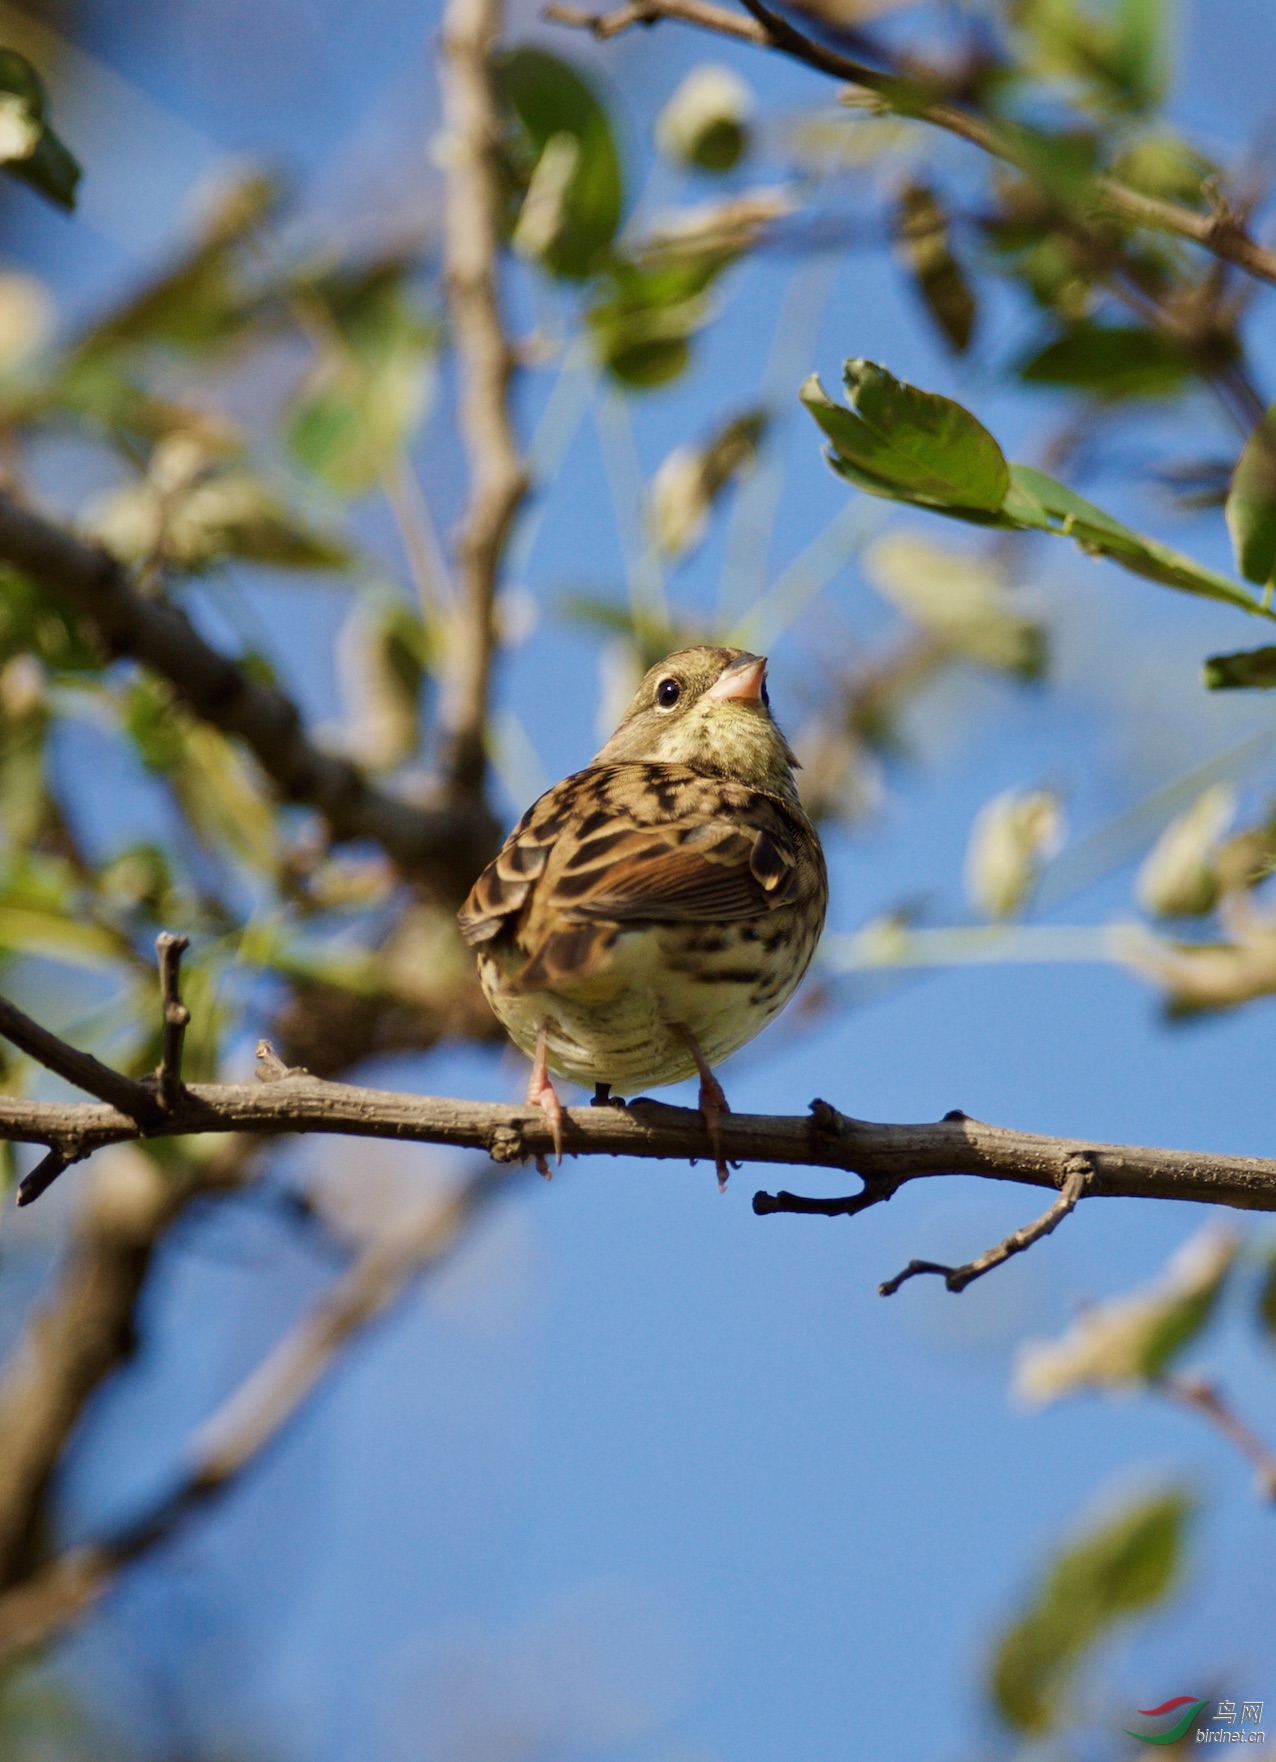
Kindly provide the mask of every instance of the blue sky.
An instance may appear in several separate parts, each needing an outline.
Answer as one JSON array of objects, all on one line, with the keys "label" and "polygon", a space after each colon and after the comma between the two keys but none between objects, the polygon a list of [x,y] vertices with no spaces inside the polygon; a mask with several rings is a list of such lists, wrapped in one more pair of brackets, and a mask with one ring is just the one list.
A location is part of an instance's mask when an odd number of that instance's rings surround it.
[{"label": "blue sky", "polygon": [[[1095,1704],[1146,1705],[1199,1685],[1275,1700],[1270,1518],[1252,1502],[1243,1465],[1189,1419],[1146,1402],[1018,1412],[1007,1394],[1016,1344],[1065,1325],[1076,1303],[1144,1281],[1203,1220],[1200,1208],[1112,1201],[1086,1205],[1053,1237],[958,1299],[921,1280],[884,1302],[875,1285],[915,1255],[962,1260],[1032,1215],[1032,1194],[972,1181],[921,1183],[855,1221],[753,1217],[749,1168],[719,1197],[708,1169],[602,1162],[568,1165],[548,1187],[531,1177],[484,1220],[452,1263],[354,1346],[317,1398],[229,1500],[123,1583],[65,1655],[68,1668],[134,1753],[328,1762],[826,1762],[970,1757],[991,1739],[978,1686],[988,1643],[1049,1548],[1110,1490],[1185,1478],[1203,1498],[1188,1592],[1117,1654]],[[433,19],[405,2],[247,5],[238,0],[86,6],[78,76],[101,100],[86,185],[106,188],[71,224],[22,199],[7,254],[52,279],[69,311],[92,311],[161,254],[195,182],[229,155],[266,154],[292,169],[305,224],[356,231],[371,202],[398,216],[430,215]],[[795,1034],[779,1026],[723,1073],[737,1109],[800,1112],[817,1093],[868,1119],[933,1118],[950,1108],[1041,1132],[1269,1154],[1273,1005],[1170,1029],[1137,979],[1102,965],[970,969],[924,979]],[[836,930],[921,897],[939,922],[961,913],[961,860],[973,813],[998,789],[1052,783],[1065,793],[1074,837],[1272,719],[1262,701],[1206,699],[1197,679],[1202,654],[1247,640],[1236,619],[1058,548],[1029,572],[1052,629],[1057,665],[1044,689],[957,675],[917,705],[878,820],[829,840]],[[186,1434],[331,1278],[333,1261],[259,1204],[192,1219],[165,1250],[148,1297],[144,1351],[88,1414],[65,1489],[68,1532],[81,1535],[165,1482]],[[623,568],[597,430],[584,424],[550,490],[521,576],[542,617],[500,677],[550,779],[585,762],[595,743],[597,642],[553,616],[565,588],[621,593]],[[1028,331],[1020,314],[997,312],[976,362],[956,373],[928,339],[885,249],[857,252],[838,269],[808,361],[833,386],[842,357],[861,354],[974,403],[1014,456],[1027,455],[1060,409],[993,386],[988,365]],[[634,409],[641,469],[755,395],[793,263],[771,258],[740,275],[686,382]],[[1222,152],[1270,119],[1269,19],[1256,0],[1196,0],[1183,17],[1177,114]],[[604,71],[644,164],[649,114],[697,59],[731,61],[772,114],[827,96],[813,74],[665,27],[600,49],[560,42]],[[329,643],[344,609],[329,589],[253,583],[311,715],[335,713]],[[805,682],[843,632],[884,633],[889,616],[850,568],[776,653],[773,693],[780,719],[796,720]],[[821,465],[812,425],[796,408],[779,438],[786,469],[770,577],[836,513],[848,491]],[[377,1067],[367,1079],[436,1093],[512,1097],[524,1075],[515,1057],[451,1051]],[[427,1180],[444,1165],[428,1150],[313,1143],[288,1153],[287,1179]],[[1259,1429],[1270,1412],[1276,1362],[1237,1320],[1204,1349]],[[1114,471],[1087,481],[1086,492],[1224,567],[1222,523],[1176,521]],[[420,439],[416,463],[446,528],[459,494],[444,404]],[[677,605],[711,604],[724,552],[720,531],[672,588]],[[1130,911],[1128,867],[1059,911],[1092,924]],[[1193,441],[1222,451],[1232,440],[1202,404]],[[1271,390],[1276,362],[1260,300],[1255,351]],[[547,394],[540,375],[519,396],[528,432]]]}]

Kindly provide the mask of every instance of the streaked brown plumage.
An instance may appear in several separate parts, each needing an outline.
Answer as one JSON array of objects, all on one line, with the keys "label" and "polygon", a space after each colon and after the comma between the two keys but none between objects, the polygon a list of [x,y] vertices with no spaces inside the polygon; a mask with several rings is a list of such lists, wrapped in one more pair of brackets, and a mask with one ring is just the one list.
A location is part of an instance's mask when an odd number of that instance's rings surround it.
[{"label": "streaked brown plumage", "polygon": [[475,948],[484,992],[514,1041],[535,1060],[529,1098],[543,1105],[559,1136],[561,1113],[546,1071],[631,1093],[701,1073],[701,1106],[713,1134],[727,1104],[710,1068],[751,1039],[787,1003],[809,964],[824,922],[828,882],[818,837],[797,801],[792,753],[771,716],[765,688],[765,659],[727,648],[701,647],[676,652],[649,672],[620,726],[589,767],[565,779],[529,808],[458,914],[463,937]]}]

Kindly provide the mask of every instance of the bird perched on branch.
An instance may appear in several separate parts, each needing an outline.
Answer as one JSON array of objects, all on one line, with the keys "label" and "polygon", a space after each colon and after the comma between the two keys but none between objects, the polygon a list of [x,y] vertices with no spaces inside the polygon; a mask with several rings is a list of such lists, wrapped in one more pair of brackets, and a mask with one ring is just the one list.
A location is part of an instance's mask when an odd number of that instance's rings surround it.
[{"label": "bird perched on branch", "polygon": [[595,1101],[700,1074],[700,1105],[724,1182],[720,1121],[729,1104],[711,1068],[755,1036],[786,1005],[811,961],[828,903],[826,868],[817,834],[799,804],[793,773],[796,760],[769,710],[765,658],[728,648],[704,646],[677,651],[649,671],[617,730],[587,768],[564,779],[530,807],[472,890],[458,917],[463,937],[476,951],[483,991],[514,1042],[534,1060],[527,1098],[546,1113],[561,1161],[563,1113],[548,1072],[597,1086]]}]

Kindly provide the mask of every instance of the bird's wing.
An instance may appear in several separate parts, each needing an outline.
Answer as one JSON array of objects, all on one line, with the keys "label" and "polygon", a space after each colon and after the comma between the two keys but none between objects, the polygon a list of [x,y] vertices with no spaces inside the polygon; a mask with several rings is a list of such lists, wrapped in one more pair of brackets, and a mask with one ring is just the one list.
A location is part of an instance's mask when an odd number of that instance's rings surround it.
[{"label": "bird's wing", "polygon": [[643,923],[718,923],[759,917],[800,897],[808,881],[820,885],[823,866],[802,863],[802,822],[776,798],[675,765],[634,764],[596,768],[566,779],[531,809],[474,889],[459,918],[464,937],[474,945],[513,930],[530,959],[519,985],[533,975],[593,970],[620,929]]}]

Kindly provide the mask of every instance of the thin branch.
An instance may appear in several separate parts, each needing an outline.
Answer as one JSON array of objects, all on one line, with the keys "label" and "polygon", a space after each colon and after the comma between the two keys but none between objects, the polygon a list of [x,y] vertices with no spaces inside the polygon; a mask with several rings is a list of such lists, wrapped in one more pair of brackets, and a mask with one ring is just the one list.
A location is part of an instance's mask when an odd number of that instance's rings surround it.
[{"label": "thin branch", "polygon": [[493,849],[494,828],[487,814],[466,803],[443,808],[420,807],[379,791],[348,760],[319,751],[308,738],[295,704],[276,687],[259,682],[204,641],[182,609],[164,600],[144,597],[135,590],[124,567],[100,548],[84,541],[0,491],[0,558],[33,578],[55,599],[88,621],[112,655],[131,657],[168,681],[181,701],[201,719],[246,743],[284,800],[306,804],[325,816],[334,839],[375,841],[406,873],[421,875],[449,897],[462,894]]},{"label": "thin branch", "polygon": [[433,1198],[411,1223],[374,1242],[224,1404],[198,1430],[188,1449],[188,1468],[178,1488],[149,1511],[104,1539],[70,1550],[0,1596],[0,1665],[56,1636],[96,1602],[121,1567],[147,1553],[172,1534],[186,1518],[233,1485],[277,1437],[331,1367],[344,1344],[395,1303],[415,1277],[445,1258],[477,1210],[511,1182],[509,1171],[490,1170],[473,1177],[442,1203]]},{"label": "thin branch", "polygon": [[180,998],[180,967],[182,955],[189,946],[189,937],[162,932],[156,941],[159,960],[163,1017],[161,1061],[155,1078],[161,1105],[169,1114],[180,1105],[184,1091],[181,1074],[185,1033],[190,1021],[190,1013]]},{"label": "thin branch", "polygon": [[495,635],[494,599],[499,566],[511,523],[528,489],[528,477],[517,448],[509,406],[509,386],[515,358],[502,324],[497,278],[503,197],[497,154],[502,122],[488,63],[501,18],[501,0],[447,0],[440,74],[448,146],[444,219],[445,277],[452,338],[460,366],[459,423],[468,459],[471,489],[457,544],[460,593],[450,634],[440,719],[445,744],[444,771],[454,801],[481,801],[486,767],[485,736]]},{"label": "thin branch", "polygon": [[[600,38],[612,37],[638,24],[650,26],[662,19],[677,20],[786,54],[818,71],[869,90],[893,113],[935,125],[1010,163],[1022,164],[1013,137],[991,121],[936,95],[942,84],[911,69],[906,75],[867,65],[809,38],[759,0],[744,0],[750,19],[704,0],[632,0],[611,12],[593,13],[569,4],[550,4],[542,13],[548,20],[587,29]],[[1263,280],[1276,284],[1276,252],[1259,245],[1225,204],[1205,215],[1181,204],[1146,195],[1108,176],[1097,176],[1093,188],[1103,208],[1132,225],[1181,237]]]},{"label": "thin branch", "polygon": [[1227,1403],[1216,1386],[1202,1378],[1174,1375],[1169,1375],[1156,1380],[1152,1386],[1168,1398],[1201,1414],[1234,1445],[1256,1470],[1256,1487],[1259,1497],[1276,1503],[1276,1454],[1265,1443]]},{"label": "thin branch", "polygon": [[893,1295],[907,1279],[920,1274],[935,1274],[944,1278],[947,1289],[953,1293],[959,1293],[976,1280],[1052,1232],[1073,1209],[1084,1195],[1092,1173],[1089,1155],[1082,1154],[1075,1157],[1059,1197],[1041,1216],[1018,1230],[969,1263],[956,1267],[920,1260],[912,1260],[903,1271],[878,1287],[881,1296]]},{"label": "thin branch", "polygon": [[90,1054],[80,1051],[37,1023],[5,998],[0,997],[0,1034],[23,1052],[76,1087],[95,1096],[141,1123],[153,1121],[157,1113],[155,1098],[145,1086],[112,1069]]}]

